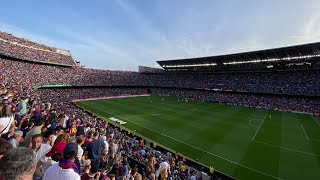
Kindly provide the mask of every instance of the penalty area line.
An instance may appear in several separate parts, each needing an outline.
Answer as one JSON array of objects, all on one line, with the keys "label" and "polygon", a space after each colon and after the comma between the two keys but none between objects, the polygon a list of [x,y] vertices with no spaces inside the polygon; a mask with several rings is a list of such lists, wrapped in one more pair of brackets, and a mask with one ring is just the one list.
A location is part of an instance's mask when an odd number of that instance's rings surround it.
[{"label": "penalty area line", "polygon": [[298,153],[310,155],[315,156],[320,156],[320,155],[307,152],[298,150],[285,147],[275,145],[260,141],[255,140],[254,142],[255,142],[269,146],[273,147],[287,150],[292,151]]},{"label": "penalty area line", "polygon": [[258,128],[255,134],[252,139],[252,142],[254,140],[261,127],[265,120],[268,114],[266,114],[262,122]]},{"label": "penalty area line", "polygon": [[308,141],[309,139],[309,138],[302,124],[301,125],[302,129],[307,139]]}]

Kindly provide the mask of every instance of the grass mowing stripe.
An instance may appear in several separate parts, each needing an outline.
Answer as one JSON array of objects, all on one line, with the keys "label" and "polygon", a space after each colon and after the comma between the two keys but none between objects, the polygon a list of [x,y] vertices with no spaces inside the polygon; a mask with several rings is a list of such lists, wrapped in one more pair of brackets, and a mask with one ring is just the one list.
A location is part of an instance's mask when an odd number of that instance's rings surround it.
[{"label": "grass mowing stripe", "polygon": [[[206,151],[194,146],[184,142],[177,139],[161,133],[159,132],[144,126],[131,121],[126,119],[123,119],[131,123],[141,127],[143,127],[143,128],[156,133],[160,135],[171,139],[181,143],[198,150],[206,153],[219,158],[229,162],[237,165],[242,167],[265,175],[271,177],[275,179],[281,179],[281,178],[271,175],[255,169],[249,167],[238,163],[228,159],[220,156],[216,154]],[[101,111],[105,111],[104,110],[91,106],[93,108]],[[110,114],[116,116],[118,116],[117,115],[109,113]]]},{"label": "grass mowing stripe", "polygon": [[258,128],[255,134],[252,139],[252,142],[254,140],[257,134],[261,127],[264,122],[264,121],[266,118],[268,114],[266,114],[262,122]]}]

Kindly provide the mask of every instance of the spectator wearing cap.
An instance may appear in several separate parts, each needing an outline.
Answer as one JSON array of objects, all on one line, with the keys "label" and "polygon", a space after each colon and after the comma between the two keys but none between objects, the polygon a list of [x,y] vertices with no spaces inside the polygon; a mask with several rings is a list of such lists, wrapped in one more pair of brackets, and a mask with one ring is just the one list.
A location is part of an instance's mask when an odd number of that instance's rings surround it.
[{"label": "spectator wearing cap", "polygon": [[46,171],[51,165],[56,163],[63,159],[63,151],[67,144],[68,143],[62,142],[61,142],[54,144],[54,145],[49,152],[45,155],[48,159],[44,164],[43,163],[42,169],[43,175]]},{"label": "spectator wearing cap", "polygon": [[27,147],[30,147],[30,142],[32,138],[35,134],[41,134],[43,128],[45,124],[45,119],[39,119],[38,124],[35,126],[30,130],[28,132],[25,137],[24,145]]},{"label": "spectator wearing cap", "polygon": [[20,148],[16,148],[12,149],[5,154],[0,160],[0,165],[1,163],[0,170],[0,179],[13,180],[31,180],[33,179],[33,175],[35,171],[35,163],[33,157],[33,153],[28,150],[27,148],[23,147],[18,147]]},{"label": "spectator wearing cap", "polygon": [[58,162],[63,159],[63,151],[67,144],[66,142],[61,142],[54,144],[54,145],[51,149],[46,155],[46,157],[51,157],[52,159],[53,160],[57,162]]},{"label": "spectator wearing cap", "polygon": [[74,162],[77,155],[78,149],[78,145],[74,143],[70,143],[68,144],[67,144],[63,151],[63,160],[62,160],[58,163],[51,165],[46,172],[43,178],[43,180],[55,180],[59,179],[68,180],[80,180],[80,176],[79,174],[80,172],[78,168]]},{"label": "spectator wearing cap", "polygon": [[13,136],[14,137],[10,139],[9,142],[12,146],[13,148],[17,148],[19,145],[20,141],[21,141],[23,136],[23,132],[19,130],[18,130],[14,132]]}]

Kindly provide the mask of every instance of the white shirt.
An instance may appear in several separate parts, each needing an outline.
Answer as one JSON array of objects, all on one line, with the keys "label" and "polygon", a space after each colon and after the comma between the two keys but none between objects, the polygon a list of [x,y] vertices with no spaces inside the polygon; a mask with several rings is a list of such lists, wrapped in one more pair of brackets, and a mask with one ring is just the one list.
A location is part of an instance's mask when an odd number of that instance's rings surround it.
[{"label": "white shirt", "polygon": [[39,161],[43,162],[42,163],[46,162],[48,158],[44,155],[47,153],[51,150],[52,147],[51,146],[44,143],[42,143],[40,148],[36,153],[32,148],[32,152],[33,151],[35,156],[34,156],[36,163]]},{"label": "white shirt", "polygon": [[53,147],[54,143],[57,138],[57,136],[55,135],[53,135],[52,140],[51,146]]},{"label": "white shirt", "polygon": [[65,118],[63,122],[63,128],[67,128],[67,120],[70,118],[67,116],[65,116]]},{"label": "white shirt", "polygon": [[62,169],[57,162],[56,164],[54,164],[49,167],[44,175],[43,180],[77,180],[81,180],[80,175],[77,173],[72,169]]},{"label": "white shirt", "polygon": [[170,165],[165,161],[161,163],[160,164],[160,171],[165,170],[163,169],[168,169],[166,170],[170,171]]},{"label": "white shirt", "polygon": [[84,128],[85,132],[85,133],[87,137],[87,134],[90,129],[90,127],[86,127]]},{"label": "white shirt", "polygon": [[109,150],[109,145],[107,141],[104,141],[105,147],[105,152],[108,152],[105,154],[108,154]]},{"label": "white shirt", "polygon": [[2,131],[1,135],[2,134],[8,133],[8,132],[12,123],[14,119],[14,117],[12,116],[10,117],[6,117],[0,118],[0,124],[6,129],[2,129],[0,132]]},{"label": "white shirt", "polygon": [[78,145],[78,151],[77,156],[81,163],[82,156],[84,151],[81,146]]}]

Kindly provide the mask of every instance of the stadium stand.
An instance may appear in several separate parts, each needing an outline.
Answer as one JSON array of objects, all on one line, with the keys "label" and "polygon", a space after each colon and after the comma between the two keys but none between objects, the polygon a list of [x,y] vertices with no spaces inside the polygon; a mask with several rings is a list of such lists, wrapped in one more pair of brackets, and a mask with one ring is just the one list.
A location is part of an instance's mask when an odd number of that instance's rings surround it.
[{"label": "stadium stand", "polygon": [[[209,172],[195,162],[185,162],[164,150],[142,143],[141,139],[133,134],[111,125],[99,118],[73,105],[71,101],[75,99],[97,98],[129,94],[136,95],[149,93],[153,95],[169,96],[206,101],[212,101],[241,106],[316,114],[320,112],[319,105],[320,88],[319,65],[315,60],[319,55],[317,49],[320,44],[312,44],[241,54],[186,60],[158,61],[165,71],[158,72],[148,68],[143,68],[145,73],[89,69],[76,66],[71,56],[64,53],[55,48],[40,44],[5,33],[0,33],[0,66],[1,70],[0,79],[0,102],[0,130],[2,138],[0,143],[5,144],[6,141],[13,142],[20,148],[25,146],[38,157],[33,160],[37,167],[33,178],[48,177],[46,170],[50,167],[66,169],[70,170],[77,179],[88,179],[99,176],[100,179],[106,179],[112,176],[129,178],[142,176],[152,180],[158,175],[175,179],[187,179],[193,177],[201,179],[201,171]],[[15,141],[21,130],[24,137],[29,137],[31,143],[24,144]],[[42,87],[34,92],[34,88],[40,85],[55,85],[57,84],[70,85],[65,87]],[[218,179],[231,179],[215,171],[211,178]],[[8,159],[15,159],[5,155],[8,150],[9,154],[20,154],[10,150],[10,147],[3,150],[2,155]],[[67,145],[70,156],[62,157],[61,154]],[[82,147],[85,152],[78,157],[74,157]],[[0,178],[9,179],[6,173],[0,172]],[[77,140],[78,145],[76,149],[72,143]],[[26,168],[28,172],[30,176],[30,168]],[[92,153],[97,149],[99,153]],[[21,148],[18,152],[26,150]]]},{"label": "stadium stand", "polygon": [[0,53],[4,55],[22,59],[27,60],[44,62],[49,63],[68,65],[74,66],[76,64],[74,60],[72,59],[71,54],[63,50],[60,50],[55,48],[51,48],[47,46],[34,43],[28,40],[16,37],[6,33],[0,32]]}]

